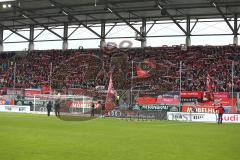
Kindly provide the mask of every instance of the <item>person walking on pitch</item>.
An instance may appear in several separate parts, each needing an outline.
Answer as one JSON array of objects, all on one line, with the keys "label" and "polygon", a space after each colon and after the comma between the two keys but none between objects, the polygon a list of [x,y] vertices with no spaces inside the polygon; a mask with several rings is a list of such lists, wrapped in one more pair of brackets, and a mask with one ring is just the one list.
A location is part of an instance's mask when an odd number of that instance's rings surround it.
[{"label": "person walking on pitch", "polygon": [[218,116],[217,121],[218,124],[222,124],[223,116],[224,112],[225,114],[225,109],[223,108],[222,104],[219,105],[221,106],[214,110],[218,112]]},{"label": "person walking on pitch", "polygon": [[48,116],[50,116],[50,112],[51,112],[53,106],[52,105],[51,101],[49,101],[47,105],[47,110]]},{"label": "person walking on pitch", "polygon": [[92,100],[91,107],[91,117],[94,117],[94,112],[95,106],[93,101]]},{"label": "person walking on pitch", "polygon": [[60,101],[58,99],[55,104],[55,114],[56,116],[60,116]]}]

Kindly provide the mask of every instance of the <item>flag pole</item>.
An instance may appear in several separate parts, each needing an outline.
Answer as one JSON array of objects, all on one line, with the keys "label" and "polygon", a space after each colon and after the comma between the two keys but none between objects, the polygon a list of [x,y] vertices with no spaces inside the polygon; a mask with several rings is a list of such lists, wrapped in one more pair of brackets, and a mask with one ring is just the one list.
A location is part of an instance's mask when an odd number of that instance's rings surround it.
[{"label": "flag pole", "polygon": [[14,77],[13,83],[13,87],[15,90],[16,84],[16,61],[14,64],[14,73],[13,77],[14,75],[13,79]]},{"label": "flag pole", "polygon": [[232,61],[232,86],[231,84],[232,88],[231,87],[232,94],[232,107],[234,107],[233,101],[234,95],[234,61]]},{"label": "flag pole", "polygon": [[180,85],[179,83],[180,88],[179,89],[179,93],[180,95],[179,94],[180,104],[180,108],[181,106],[181,97],[182,85],[181,87],[182,81],[182,61],[180,61],[180,83],[179,81]]},{"label": "flag pole", "polygon": [[53,68],[52,63],[51,61],[50,65],[50,69],[49,80],[50,90],[50,94],[52,94],[52,66]]},{"label": "flag pole", "polygon": [[[130,105],[133,105],[132,104],[132,93],[133,79],[133,71],[134,73],[133,68],[133,59],[131,62],[131,82],[130,95]],[[131,107],[132,106],[130,106],[130,107]]]}]

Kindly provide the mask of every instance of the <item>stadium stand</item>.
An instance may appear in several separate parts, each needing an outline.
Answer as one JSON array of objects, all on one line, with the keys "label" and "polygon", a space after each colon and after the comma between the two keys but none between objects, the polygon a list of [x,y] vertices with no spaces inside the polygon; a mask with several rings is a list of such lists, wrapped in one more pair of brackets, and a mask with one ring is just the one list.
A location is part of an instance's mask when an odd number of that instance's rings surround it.
[{"label": "stadium stand", "polygon": [[[134,48],[124,51],[116,50],[117,56],[112,53],[105,53],[100,50],[72,50],[62,51],[58,50],[42,51],[34,51],[24,55],[15,55],[15,53],[7,53],[1,54],[0,65],[0,87],[13,87],[13,80],[14,64],[16,61],[16,88],[40,88],[44,85],[49,85],[49,77],[52,63],[52,85],[54,89],[60,89],[64,87],[69,88],[81,88],[92,89],[99,85],[107,85],[108,73],[113,68],[114,89],[126,89],[130,87],[132,70],[131,63],[134,60],[134,71],[139,64],[147,64],[149,77],[137,77],[138,75],[134,73],[134,87],[143,86],[150,86],[154,89],[163,89],[171,91],[179,90],[179,65],[182,60],[182,90],[187,91],[205,91],[206,87],[206,78],[208,74],[212,77],[215,91],[231,92],[231,67],[233,59],[235,64],[234,91],[240,92],[240,48],[233,46],[197,46],[189,47],[187,51],[183,51],[180,46],[173,47],[161,47],[155,48],[149,47],[142,49],[138,48]],[[148,62],[145,61],[147,58]]]}]

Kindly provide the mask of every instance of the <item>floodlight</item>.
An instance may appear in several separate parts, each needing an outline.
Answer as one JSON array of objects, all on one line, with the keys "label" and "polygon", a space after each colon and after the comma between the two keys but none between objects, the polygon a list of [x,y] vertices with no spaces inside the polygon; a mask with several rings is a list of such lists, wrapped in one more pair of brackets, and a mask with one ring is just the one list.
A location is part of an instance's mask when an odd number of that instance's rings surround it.
[{"label": "floodlight", "polygon": [[161,5],[159,3],[157,6],[161,11],[163,9]]},{"label": "floodlight", "polygon": [[61,12],[65,15],[67,15],[69,14],[64,11]]},{"label": "floodlight", "polygon": [[108,7],[107,9],[111,12],[114,12]]},{"label": "floodlight", "polygon": [[17,1],[15,0],[0,0],[0,4],[2,2],[8,2]]},{"label": "floodlight", "polygon": [[27,15],[23,14],[22,15],[23,17],[27,19],[29,17]]}]

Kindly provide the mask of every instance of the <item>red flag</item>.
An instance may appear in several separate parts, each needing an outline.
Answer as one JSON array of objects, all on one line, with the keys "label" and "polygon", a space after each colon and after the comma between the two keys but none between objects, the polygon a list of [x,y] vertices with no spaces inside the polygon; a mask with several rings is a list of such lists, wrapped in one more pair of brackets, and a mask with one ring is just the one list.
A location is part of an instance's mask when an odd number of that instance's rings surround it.
[{"label": "red flag", "polygon": [[50,94],[51,92],[51,87],[46,85],[42,85],[42,94]]},{"label": "red flag", "polygon": [[156,64],[152,62],[153,61],[149,58],[148,58],[144,60],[144,63],[148,65],[152,68],[156,69]]},{"label": "red flag", "polygon": [[206,82],[207,86],[207,91],[213,91],[214,85],[213,86],[213,81],[209,74],[207,76],[207,84]]},{"label": "red flag", "polygon": [[143,63],[140,62],[137,66],[136,64],[136,71],[137,77],[135,78],[144,78],[152,76],[150,75],[150,71],[153,69],[156,69],[156,65],[150,58],[146,58],[148,59],[145,59]]},{"label": "red flag", "polygon": [[105,106],[105,114],[107,114],[110,110],[114,109],[115,105],[114,100],[115,97],[115,93],[113,89],[112,73],[111,71],[110,73],[109,82],[107,94]]},{"label": "red flag", "polygon": [[136,66],[137,76],[138,78],[142,78],[149,77],[150,76],[148,72],[143,70],[142,70],[140,66]]},{"label": "red flag", "polygon": [[150,97],[144,96],[145,97],[141,97],[137,98],[136,102],[138,103],[136,104],[143,105],[156,104],[157,102],[157,98]]},{"label": "red flag", "polygon": [[213,81],[209,74],[207,76],[207,83],[206,81],[207,87],[206,85],[207,89],[208,93],[207,91],[208,94],[207,95],[209,101],[214,101],[214,96],[213,92],[214,86]]}]

